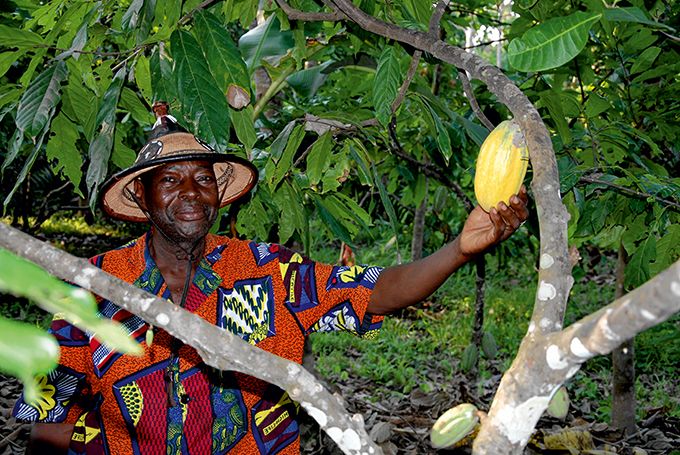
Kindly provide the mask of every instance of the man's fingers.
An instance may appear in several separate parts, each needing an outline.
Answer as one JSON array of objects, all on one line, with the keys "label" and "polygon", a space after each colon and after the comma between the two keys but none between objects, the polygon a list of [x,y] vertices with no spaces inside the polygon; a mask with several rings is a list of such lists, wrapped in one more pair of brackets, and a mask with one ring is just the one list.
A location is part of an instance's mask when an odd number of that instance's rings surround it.
[{"label": "man's fingers", "polygon": [[513,230],[516,230],[520,225],[523,220],[520,217],[513,208],[507,206],[505,203],[501,202],[498,206],[500,215],[504,223],[508,226]]}]

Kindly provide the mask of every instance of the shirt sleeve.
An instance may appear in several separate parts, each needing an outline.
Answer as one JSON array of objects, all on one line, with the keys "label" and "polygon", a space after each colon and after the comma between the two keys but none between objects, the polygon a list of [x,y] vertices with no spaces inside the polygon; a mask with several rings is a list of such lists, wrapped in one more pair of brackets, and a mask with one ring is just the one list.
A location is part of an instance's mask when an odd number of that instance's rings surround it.
[{"label": "shirt sleeve", "polygon": [[365,338],[371,338],[376,336],[382,324],[383,317],[370,314],[367,309],[372,291],[383,269],[381,267],[361,265],[349,266],[336,266],[315,262],[299,254],[279,246],[279,263],[286,293],[286,305],[297,320],[305,335],[315,332],[346,331]]},{"label": "shirt sleeve", "polygon": [[90,394],[90,390],[86,379],[88,361],[91,366],[91,359],[89,347],[89,339],[86,333],[67,322],[57,314],[52,321],[49,331],[57,340],[60,346],[60,357],[59,364],[55,370],[46,375],[40,375],[35,378],[39,385],[39,398],[34,402],[27,402],[22,394],[15,404],[12,414],[17,420],[28,422],[57,423],[75,423],[82,413]]}]

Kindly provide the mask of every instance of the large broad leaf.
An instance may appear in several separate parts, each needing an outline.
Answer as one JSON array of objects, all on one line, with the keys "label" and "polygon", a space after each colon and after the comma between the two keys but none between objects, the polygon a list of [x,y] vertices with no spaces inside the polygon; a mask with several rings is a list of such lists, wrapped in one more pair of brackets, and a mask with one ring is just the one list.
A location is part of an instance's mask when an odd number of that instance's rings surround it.
[{"label": "large broad leaf", "polygon": [[66,178],[72,183],[76,192],[83,197],[80,193],[79,187],[82,176],[81,168],[83,161],[76,143],[79,135],[77,128],[62,112],[53,120],[51,128],[53,132],[52,136],[48,141],[46,147],[46,156],[51,162],[51,166],[54,173],[57,174],[61,171]]},{"label": "large broad leaf", "polygon": [[310,184],[314,185],[318,184],[324,172],[328,167],[330,163],[332,144],[333,146],[332,135],[330,132],[326,132],[318,138],[312,146],[311,150],[306,159],[307,165],[307,174]]},{"label": "large broad leaf", "polygon": [[347,244],[353,247],[353,244],[350,233],[337,217],[333,215],[332,210],[322,198],[316,194],[312,193],[312,198],[318,213],[324,223],[335,237]]},{"label": "large broad leaf", "polygon": [[257,136],[253,119],[253,106],[247,106],[246,108],[239,110],[230,110],[230,113],[235,132],[239,140],[244,146],[248,155],[257,141]]},{"label": "large broad leaf", "polygon": [[177,79],[178,95],[183,106],[190,114],[198,126],[198,135],[204,140],[216,146],[224,146],[228,143],[230,127],[229,110],[225,97],[218,87],[209,69],[205,58],[198,43],[190,33],[178,30],[172,34],[171,41],[172,53],[175,60],[175,70]]},{"label": "large broad leaf", "polygon": [[24,136],[22,131],[16,128],[9,142],[9,146],[6,152],[5,158],[2,165],[0,169],[0,177],[5,174],[3,173],[9,165],[13,162],[18,155],[20,151],[23,144],[23,140]]},{"label": "large broad leaf", "polygon": [[638,23],[650,26],[650,27],[666,29],[672,31],[676,30],[672,27],[649,19],[641,9],[637,7],[623,7],[621,8],[607,8],[604,12],[604,18],[610,21],[619,22],[631,22]]},{"label": "large broad leaf", "polygon": [[240,37],[238,44],[246,62],[247,66],[251,72],[259,67],[263,58],[278,57],[285,55],[295,45],[292,31],[281,31],[280,21],[273,14],[265,22],[249,31]]},{"label": "large broad leaf", "polygon": [[61,82],[65,80],[68,74],[66,64],[62,61],[58,61],[38,76],[30,85],[22,97],[19,104],[16,119],[16,124],[19,129],[25,131],[29,136],[34,137],[39,133],[50,120],[49,116],[61,99]]},{"label": "large broad leaf", "polygon": [[144,98],[149,105],[153,104],[153,96],[151,78],[150,59],[142,55],[143,56],[138,57],[135,64],[134,71],[135,81]]},{"label": "large broad leaf", "polygon": [[600,19],[601,14],[587,13],[580,11],[568,16],[553,18],[527,31],[521,38],[517,38],[511,41],[508,47],[508,55],[510,64],[519,71],[541,71],[560,66],[577,56],[584,47],[592,24]]},{"label": "large broad leaf", "polygon": [[44,42],[41,36],[33,32],[6,25],[0,25],[0,47],[7,48],[16,48],[33,47],[43,45]]},{"label": "large broad leaf", "polygon": [[387,125],[392,114],[392,104],[396,97],[401,80],[401,74],[399,62],[394,47],[388,46],[383,51],[379,60],[373,86],[373,101],[376,117],[382,125]]},{"label": "large broad leaf", "polygon": [[195,27],[193,28],[200,46],[207,58],[211,70],[221,90],[225,93],[230,84],[236,84],[250,94],[250,80],[247,68],[236,45],[231,39],[222,22],[213,15],[204,10],[194,16]]},{"label": "large broad leaf", "polygon": [[61,111],[67,114],[71,120],[81,125],[87,141],[92,141],[96,126],[95,122],[98,110],[98,100],[94,93],[85,86],[79,73],[75,71],[71,67],[68,84],[64,88]]},{"label": "large broad leaf", "polygon": [[[134,355],[141,355],[143,351],[140,345],[129,337],[122,325],[99,317],[97,306],[94,297],[88,292],[64,282],[50,275],[44,270],[32,263],[18,257],[6,250],[0,248],[0,291],[31,299],[48,312],[57,313],[62,317],[83,330],[95,333],[98,339],[117,351]],[[23,381],[31,381],[34,374],[44,374],[54,367],[59,354],[58,346],[52,346],[40,336],[26,327],[10,323],[0,318],[0,343],[3,347],[0,358],[2,366],[11,373],[18,375]],[[26,346],[32,346],[36,352],[29,352]],[[23,364],[24,371],[19,368]]]},{"label": "large broad leaf", "polygon": [[651,232],[640,244],[633,253],[625,269],[625,278],[624,283],[626,288],[631,289],[639,286],[647,281],[651,277],[650,270],[650,265],[654,260],[656,256],[656,236]]},{"label": "large broad leaf", "polygon": [[324,73],[325,69],[334,62],[330,60],[322,64],[298,71],[287,78],[286,80],[289,86],[293,88],[299,94],[306,97],[313,96],[325,81],[328,75]]},{"label": "large broad leaf", "polygon": [[289,240],[296,230],[302,234],[306,222],[304,214],[304,210],[300,196],[288,182],[284,180],[279,189],[273,195],[276,206],[280,209],[279,228],[279,242],[284,243]]},{"label": "large broad leaf", "polygon": [[111,153],[114,141],[115,123],[115,111],[119,98],[126,71],[123,66],[116,74],[104,95],[96,118],[96,124],[99,125],[99,130],[90,144],[88,151],[89,161],[90,161],[86,176],[86,181],[90,197],[89,202],[91,208],[93,211],[97,202],[98,192],[98,187],[106,177],[108,169],[108,163]]},{"label": "large broad leaf", "polygon": [[0,371],[18,378],[24,383],[24,398],[29,403],[36,401],[40,395],[40,387],[39,376],[47,374],[57,366],[60,354],[59,346],[55,338],[51,335],[37,327],[0,317]]},{"label": "large broad leaf", "polygon": [[289,171],[293,164],[293,159],[304,137],[305,133],[304,126],[299,124],[292,132],[286,144],[286,146],[279,160],[275,162],[276,166],[269,179],[272,189],[278,185],[278,184]]}]

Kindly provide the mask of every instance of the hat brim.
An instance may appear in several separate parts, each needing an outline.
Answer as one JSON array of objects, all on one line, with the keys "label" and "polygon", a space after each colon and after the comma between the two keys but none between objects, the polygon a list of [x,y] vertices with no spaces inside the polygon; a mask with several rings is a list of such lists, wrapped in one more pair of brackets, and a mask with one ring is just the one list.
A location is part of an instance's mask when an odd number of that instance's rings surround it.
[{"label": "hat brim", "polygon": [[206,161],[212,163],[217,182],[221,208],[233,202],[247,194],[255,185],[258,179],[258,172],[254,165],[248,161],[235,155],[219,153],[208,153],[196,151],[187,151],[185,152],[155,159],[151,161],[140,163],[115,174],[104,183],[101,190],[101,207],[110,216],[117,219],[133,222],[144,222],[148,219],[131,195],[134,190],[131,183],[141,175],[149,171],[169,163],[184,161]]}]

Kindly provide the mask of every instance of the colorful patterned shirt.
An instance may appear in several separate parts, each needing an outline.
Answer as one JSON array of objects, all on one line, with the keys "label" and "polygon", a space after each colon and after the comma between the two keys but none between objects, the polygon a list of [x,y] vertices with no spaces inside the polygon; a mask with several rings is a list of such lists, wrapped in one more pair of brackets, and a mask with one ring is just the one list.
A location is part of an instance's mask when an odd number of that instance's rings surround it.
[{"label": "colorful patterned shirt", "polygon": [[[102,316],[120,322],[130,334],[144,346],[143,357],[132,357],[115,352],[88,333],[82,331],[56,316],[50,329],[61,345],[61,359],[57,369],[41,379],[42,396],[35,404],[19,399],[13,412],[17,419],[36,422],[65,422],[75,424],[69,454],[238,454],[298,454],[300,449],[297,416],[298,405],[277,387],[241,373],[214,370],[203,363],[195,350],[107,300],[99,300],[99,310]],[[304,339],[309,333],[342,330],[366,337],[375,335],[383,320],[366,312],[370,294],[382,269],[362,266],[344,267],[319,264],[278,245],[244,241],[209,235],[203,257],[198,266],[186,298],[186,309],[269,352],[298,363],[302,361]],[[117,249],[91,259],[92,263],[109,273],[165,299],[171,299],[171,295],[147,247],[148,234]],[[155,332],[152,342],[147,335],[148,330]]]}]

